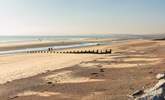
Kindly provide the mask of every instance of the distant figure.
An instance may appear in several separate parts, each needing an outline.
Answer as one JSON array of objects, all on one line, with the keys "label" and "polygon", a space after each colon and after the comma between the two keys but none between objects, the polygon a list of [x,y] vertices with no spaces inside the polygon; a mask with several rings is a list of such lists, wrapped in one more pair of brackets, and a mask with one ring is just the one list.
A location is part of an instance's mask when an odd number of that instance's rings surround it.
[{"label": "distant figure", "polygon": [[43,40],[39,38],[38,40],[41,41]]}]

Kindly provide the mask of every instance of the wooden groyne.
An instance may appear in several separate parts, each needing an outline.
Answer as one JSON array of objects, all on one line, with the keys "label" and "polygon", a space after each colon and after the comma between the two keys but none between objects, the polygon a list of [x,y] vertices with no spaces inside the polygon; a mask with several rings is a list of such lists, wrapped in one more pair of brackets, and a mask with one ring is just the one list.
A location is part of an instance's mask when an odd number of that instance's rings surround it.
[{"label": "wooden groyne", "polygon": [[101,49],[91,50],[70,50],[62,51],[64,50],[60,51],[59,50],[57,51],[52,48],[48,48],[48,50],[36,51],[27,51],[27,53],[54,53],[67,54],[111,54],[112,53],[112,49],[100,50]]}]

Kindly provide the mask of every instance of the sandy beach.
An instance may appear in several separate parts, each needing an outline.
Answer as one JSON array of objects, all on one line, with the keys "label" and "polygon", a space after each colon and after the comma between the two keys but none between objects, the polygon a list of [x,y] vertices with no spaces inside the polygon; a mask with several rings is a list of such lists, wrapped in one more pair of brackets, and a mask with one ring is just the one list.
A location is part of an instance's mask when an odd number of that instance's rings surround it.
[{"label": "sandy beach", "polygon": [[[139,40],[130,40],[126,42],[106,45],[102,45],[72,49],[66,49],[69,50],[80,50],[99,49],[103,50],[108,49],[112,49],[112,54],[55,54],[51,53],[39,54],[30,54],[22,53],[14,55],[4,55],[0,56],[0,100],[132,100],[134,99],[127,96],[136,90],[153,86],[157,81],[155,78],[155,74],[165,71],[164,65],[165,65],[164,61],[165,55],[164,51],[165,45],[165,41]],[[110,41],[109,39],[105,41]]]}]

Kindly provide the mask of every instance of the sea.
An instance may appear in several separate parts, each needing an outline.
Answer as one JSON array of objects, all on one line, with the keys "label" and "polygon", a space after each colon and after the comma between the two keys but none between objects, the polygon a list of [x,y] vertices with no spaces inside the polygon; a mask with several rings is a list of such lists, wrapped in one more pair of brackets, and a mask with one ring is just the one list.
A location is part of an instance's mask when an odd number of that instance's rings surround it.
[{"label": "sea", "polygon": [[[116,42],[116,41],[120,41],[134,39],[151,39],[160,37],[163,35],[141,35],[119,34],[95,34],[93,35],[73,35],[57,36],[0,36],[0,45],[6,43],[16,43],[20,42],[37,41],[61,41],[65,42],[70,41],[80,41],[86,38],[86,39],[89,38],[93,38],[97,39],[104,38],[109,38]],[[0,55],[9,54],[13,54],[23,52],[29,51],[46,50],[49,48],[61,49],[72,48],[77,47],[90,46],[98,45],[98,42],[82,42],[78,44],[65,45],[51,46],[50,46],[35,48],[18,49],[14,50],[10,50],[4,51],[0,50]],[[103,42],[102,44],[104,44]]]}]

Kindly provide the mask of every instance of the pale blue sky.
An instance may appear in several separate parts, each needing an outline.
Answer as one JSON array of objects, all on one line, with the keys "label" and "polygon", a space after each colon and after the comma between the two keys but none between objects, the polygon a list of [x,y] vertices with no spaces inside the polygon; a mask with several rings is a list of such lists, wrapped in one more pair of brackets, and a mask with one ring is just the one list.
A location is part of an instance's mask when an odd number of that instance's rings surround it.
[{"label": "pale blue sky", "polygon": [[52,35],[61,34],[81,34],[104,33],[137,33],[141,34],[146,33],[165,33],[165,0],[0,0],[0,35],[16,35],[14,34],[23,35],[45,35],[54,34]]}]

